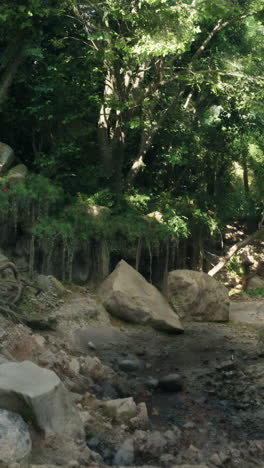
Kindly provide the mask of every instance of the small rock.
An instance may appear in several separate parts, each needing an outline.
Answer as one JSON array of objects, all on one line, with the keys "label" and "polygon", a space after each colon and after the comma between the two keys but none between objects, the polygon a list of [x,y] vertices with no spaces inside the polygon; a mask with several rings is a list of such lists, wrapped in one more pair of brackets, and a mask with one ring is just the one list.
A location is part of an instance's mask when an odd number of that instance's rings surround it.
[{"label": "small rock", "polygon": [[122,422],[126,422],[133,418],[137,416],[137,407],[132,397],[129,398],[110,400],[103,403],[103,409],[105,414],[111,418],[117,421]]},{"label": "small rock", "polygon": [[131,419],[130,421],[131,425],[135,428],[142,429],[146,429],[149,425],[149,421],[147,408],[145,403],[143,402],[142,402],[137,405],[137,411],[138,413],[136,417]]},{"label": "small rock", "polygon": [[163,390],[168,391],[174,392],[175,391],[181,391],[183,387],[182,377],[178,374],[170,374],[168,375],[163,377],[159,379],[159,385]]},{"label": "small rock", "polygon": [[148,377],[146,381],[145,380],[145,384],[148,388],[153,389],[157,388],[159,385],[159,380],[152,377]]},{"label": "small rock", "polygon": [[134,444],[133,439],[127,439],[122,445],[119,449],[114,458],[113,463],[114,466],[129,466],[133,464],[134,460]]},{"label": "small rock", "polygon": [[185,429],[193,429],[195,426],[195,424],[191,421],[188,422],[183,425],[184,430]]},{"label": "small rock", "polygon": [[69,363],[69,368],[74,374],[78,374],[80,370],[80,364],[77,358],[72,358],[70,362]]},{"label": "small rock", "polygon": [[44,336],[39,335],[35,334],[34,337],[34,339],[37,345],[41,347],[44,347],[46,342],[46,340]]},{"label": "small rock", "polygon": [[121,370],[126,371],[132,372],[138,370],[142,367],[142,362],[138,360],[131,360],[127,359],[125,360],[119,361],[118,364]]},{"label": "small rock", "polygon": [[28,427],[20,415],[13,412],[0,409],[0,465],[2,461],[3,463],[14,462],[22,460],[30,454],[32,445]]},{"label": "small rock", "polygon": [[212,455],[210,459],[211,464],[212,463],[216,466],[221,466],[222,464],[222,462],[218,454],[216,453]]}]

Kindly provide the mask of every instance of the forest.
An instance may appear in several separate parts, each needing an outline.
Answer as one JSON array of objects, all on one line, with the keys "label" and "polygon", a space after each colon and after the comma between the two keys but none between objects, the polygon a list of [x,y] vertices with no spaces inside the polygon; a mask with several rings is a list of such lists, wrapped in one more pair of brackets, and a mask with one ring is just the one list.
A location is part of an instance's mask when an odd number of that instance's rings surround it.
[{"label": "forest", "polygon": [[248,235],[256,231],[264,210],[264,179],[263,100],[264,10],[262,0],[2,0],[0,6],[0,141],[14,149],[17,163],[25,165],[28,172],[22,183],[12,184],[6,174],[0,174],[0,192],[1,246],[10,247],[19,237],[26,239],[31,274],[36,269],[55,274],[62,279],[84,281],[91,277],[91,268],[98,279],[104,277],[120,258],[125,258],[157,285],[162,283],[165,272],[176,267],[208,271],[215,263],[213,255],[220,257],[224,252],[224,236],[228,225],[242,225]]}]

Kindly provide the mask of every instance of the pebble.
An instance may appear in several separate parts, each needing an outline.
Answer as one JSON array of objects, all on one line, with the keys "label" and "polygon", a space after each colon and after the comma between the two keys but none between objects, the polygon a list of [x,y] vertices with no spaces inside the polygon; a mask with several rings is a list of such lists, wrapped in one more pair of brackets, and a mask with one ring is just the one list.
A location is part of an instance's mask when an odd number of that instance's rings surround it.
[{"label": "pebble", "polygon": [[148,388],[153,389],[157,388],[159,384],[159,380],[152,377],[148,377],[146,381],[145,380],[145,384]]},{"label": "pebble", "polygon": [[218,454],[216,453],[212,455],[210,459],[211,464],[212,463],[216,466],[221,466],[222,464],[222,462]]},{"label": "pebble", "polygon": [[142,362],[138,360],[131,360],[125,359],[127,360],[122,360],[118,362],[119,367],[121,370],[128,371],[134,371],[139,370],[142,366]]},{"label": "pebble", "polygon": [[178,391],[182,390],[183,386],[182,377],[178,374],[167,374],[169,375],[163,377],[159,379],[159,386],[166,391]]}]

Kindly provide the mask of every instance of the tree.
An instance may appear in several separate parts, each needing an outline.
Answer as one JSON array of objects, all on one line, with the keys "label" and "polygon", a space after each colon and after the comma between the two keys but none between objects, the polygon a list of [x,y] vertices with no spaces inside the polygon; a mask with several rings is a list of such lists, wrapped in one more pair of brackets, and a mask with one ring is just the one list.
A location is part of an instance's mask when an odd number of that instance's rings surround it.
[{"label": "tree", "polygon": [[[76,0],[72,3],[75,16],[83,26],[87,43],[103,57],[103,65],[105,77],[98,123],[98,140],[102,162],[107,174],[115,174],[114,181],[120,181],[125,174],[127,184],[131,185],[139,171],[144,166],[145,156],[152,146],[155,136],[162,127],[166,118],[173,117],[176,108],[186,110],[196,91],[216,74],[220,80],[224,75],[237,74],[231,70],[218,70],[213,64],[220,57],[214,42],[216,37],[221,32],[235,28],[238,23],[247,21],[249,17],[259,14],[261,7],[260,2],[239,2],[231,3],[227,1],[220,2],[186,1],[169,1],[157,0],[127,1],[105,0],[99,3],[87,0],[82,2]],[[130,134],[139,142],[133,148],[133,155],[125,159]],[[201,60],[206,51],[207,59]]]}]

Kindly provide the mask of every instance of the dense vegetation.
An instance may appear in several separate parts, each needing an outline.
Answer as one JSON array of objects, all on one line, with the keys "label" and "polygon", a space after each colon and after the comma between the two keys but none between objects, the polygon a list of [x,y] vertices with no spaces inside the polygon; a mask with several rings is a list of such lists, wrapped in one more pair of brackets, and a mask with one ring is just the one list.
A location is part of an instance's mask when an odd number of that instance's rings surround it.
[{"label": "dense vegetation", "polygon": [[[137,245],[137,257],[142,238],[147,248],[168,239],[179,250],[179,239],[192,239],[190,252],[187,244],[183,244],[182,257],[190,257],[189,266],[203,268],[203,247],[214,234],[219,245],[224,224],[231,219],[260,219],[263,212],[264,189],[263,122],[263,27],[264,12],[261,0],[15,0],[2,0],[0,7],[0,112],[1,140],[13,147],[17,156],[30,170],[31,174],[24,187],[10,187],[3,178],[0,199],[2,217],[11,207],[16,225],[17,213],[31,220],[34,238],[44,240],[51,256],[50,242],[60,239],[65,262],[70,264],[76,243],[93,238],[107,240],[112,252]],[[91,216],[90,207],[96,204],[110,208],[100,218]],[[151,212],[162,212],[161,223],[154,224],[143,216]]]}]

